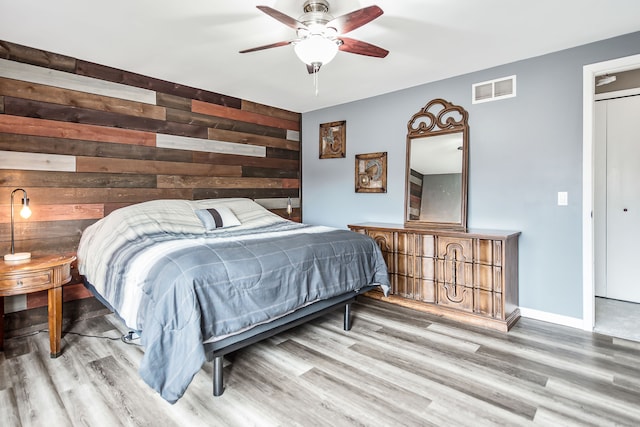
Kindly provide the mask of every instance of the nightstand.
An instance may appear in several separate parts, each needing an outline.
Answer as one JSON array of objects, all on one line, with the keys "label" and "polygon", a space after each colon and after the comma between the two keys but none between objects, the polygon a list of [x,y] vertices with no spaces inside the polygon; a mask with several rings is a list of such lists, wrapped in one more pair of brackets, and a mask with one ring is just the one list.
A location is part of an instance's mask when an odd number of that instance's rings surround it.
[{"label": "nightstand", "polygon": [[20,261],[0,261],[0,351],[3,350],[4,330],[4,297],[48,290],[48,315],[50,346],[50,355],[53,359],[60,355],[60,342],[62,330],[62,286],[71,280],[71,263],[77,258],[73,256],[47,256]]}]

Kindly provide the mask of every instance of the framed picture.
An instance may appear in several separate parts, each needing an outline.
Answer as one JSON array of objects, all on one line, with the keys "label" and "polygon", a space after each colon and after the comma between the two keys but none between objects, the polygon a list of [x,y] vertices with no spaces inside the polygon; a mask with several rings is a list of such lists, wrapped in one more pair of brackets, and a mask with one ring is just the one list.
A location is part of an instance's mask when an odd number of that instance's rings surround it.
[{"label": "framed picture", "polygon": [[319,147],[320,159],[333,158],[344,158],[346,150],[346,121],[337,121],[328,123],[320,124]]},{"label": "framed picture", "polygon": [[355,158],[355,191],[366,193],[386,193],[387,181],[387,152],[376,152],[378,153],[358,154]]}]

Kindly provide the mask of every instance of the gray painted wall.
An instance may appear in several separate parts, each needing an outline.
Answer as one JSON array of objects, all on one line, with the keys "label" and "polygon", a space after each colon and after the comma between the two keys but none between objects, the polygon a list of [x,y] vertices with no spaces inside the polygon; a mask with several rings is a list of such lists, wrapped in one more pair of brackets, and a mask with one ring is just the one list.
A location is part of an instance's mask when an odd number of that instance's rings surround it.
[{"label": "gray painted wall", "polygon": [[[468,110],[470,127],[468,224],[469,228],[521,230],[519,268],[520,306],[551,313],[577,318],[582,318],[582,70],[584,65],[640,53],[640,32],[623,36],[432,83],[334,107],[302,114],[303,222],[346,228],[348,224],[368,221],[402,223],[404,215],[405,138],[407,121],[433,98],[443,98]],[[355,193],[354,180],[355,154],[388,151],[388,191],[383,194]],[[346,159],[318,159],[318,124],[346,119]],[[517,97],[494,102],[472,105],[471,100],[471,84],[517,74]],[[568,191],[569,206],[557,206],[558,191]],[[355,84],[376,84],[361,76]],[[323,86],[318,96],[332,88]],[[331,73],[329,64],[321,73]]]}]

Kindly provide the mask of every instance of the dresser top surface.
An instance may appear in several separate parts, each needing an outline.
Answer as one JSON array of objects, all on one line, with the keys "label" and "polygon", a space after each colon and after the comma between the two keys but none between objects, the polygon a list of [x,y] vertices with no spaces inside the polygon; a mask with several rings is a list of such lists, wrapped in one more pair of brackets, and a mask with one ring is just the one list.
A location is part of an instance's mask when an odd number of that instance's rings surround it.
[{"label": "dresser top surface", "polygon": [[406,227],[402,224],[393,223],[371,222],[364,222],[366,223],[349,224],[348,228],[366,228],[393,231],[401,231],[414,232],[426,234],[436,234],[442,236],[450,236],[476,238],[488,237],[495,238],[506,238],[519,236],[521,233],[520,231],[506,230],[472,229],[468,229],[465,231],[441,229],[433,229],[413,227]]}]

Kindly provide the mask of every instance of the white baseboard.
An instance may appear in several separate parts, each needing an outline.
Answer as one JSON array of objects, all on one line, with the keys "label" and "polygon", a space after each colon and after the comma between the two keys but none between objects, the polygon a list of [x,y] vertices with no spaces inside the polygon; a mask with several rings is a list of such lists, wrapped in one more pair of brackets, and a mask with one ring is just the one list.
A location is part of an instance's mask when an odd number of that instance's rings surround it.
[{"label": "white baseboard", "polygon": [[520,307],[521,316],[533,319],[561,325],[580,329],[584,329],[583,319],[566,316],[522,307]]}]

